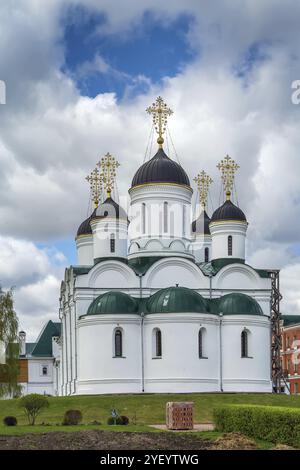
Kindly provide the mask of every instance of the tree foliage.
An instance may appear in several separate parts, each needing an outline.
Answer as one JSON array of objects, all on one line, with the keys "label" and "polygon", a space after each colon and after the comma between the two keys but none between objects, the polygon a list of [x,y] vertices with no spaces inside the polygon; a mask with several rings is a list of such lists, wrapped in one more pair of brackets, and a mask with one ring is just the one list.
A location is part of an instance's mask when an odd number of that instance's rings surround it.
[{"label": "tree foliage", "polygon": [[30,425],[34,425],[37,417],[42,410],[49,407],[49,402],[47,398],[45,396],[37,394],[30,394],[24,396],[20,398],[20,406],[24,411],[28,419],[28,421]]},{"label": "tree foliage", "polygon": [[13,293],[12,289],[5,291],[0,287],[0,343],[5,347],[5,364],[0,364],[0,397],[5,395],[14,396],[18,395],[20,392],[20,387],[18,383],[19,367],[19,352],[18,329],[18,320],[15,310],[14,312]]}]

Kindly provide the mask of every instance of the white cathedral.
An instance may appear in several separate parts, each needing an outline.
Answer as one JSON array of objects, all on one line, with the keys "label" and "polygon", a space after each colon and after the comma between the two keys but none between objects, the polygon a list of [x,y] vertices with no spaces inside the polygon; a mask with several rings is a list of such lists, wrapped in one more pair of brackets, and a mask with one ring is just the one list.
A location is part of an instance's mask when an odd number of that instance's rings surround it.
[{"label": "white cathedral", "polygon": [[[153,115],[153,126],[158,135],[158,152],[135,172],[129,192],[130,204],[128,215],[117,201],[114,188],[118,162],[108,153],[89,176],[95,209],[79,227],[76,238],[78,265],[67,268],[61,287],[60,304],[61,337],[58,341],[60,352],[55,361],[56,391],[57,395],[123,393],[219,392],[271,392],[271,334],[270,315],[271,281],[268,271],[256,269],[245,262],[245,250],[248,222],[242,210],[232,202],[232,192],[237,165],[228,155],[219,164],[225,202],[209,216],[206,211],[210,177],[202,171],[195,180],[202,209],[198,218],[192,222],[192,190],[189,177],[182,166],[167,156],[163,148],[167,119],[171,112],[160,96],[147,111]],[[105,191],[106,195],[101,203],[101,192]]]}]

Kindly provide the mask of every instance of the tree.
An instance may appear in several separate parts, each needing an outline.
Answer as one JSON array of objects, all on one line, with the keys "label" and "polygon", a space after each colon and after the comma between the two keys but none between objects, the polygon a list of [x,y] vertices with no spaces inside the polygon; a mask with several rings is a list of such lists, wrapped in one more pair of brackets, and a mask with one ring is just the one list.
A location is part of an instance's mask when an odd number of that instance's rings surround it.
[{"label": "tree", "polygon": [[0,365],[0,397],[5,395],[14,396],[19,394],[21,389],[20,385],[18,384],[19,366],[19,352],[18,329],[18,320],[15,310],[14,312],[13,297],[13,293],[12,289],[4,292],[0,286],[0,347],[2,346],[5,356],[5,363]]},{"label": "tree", "polygon": [[49,407],[49,402],[47,398],[45,396],[37,394],[28,394],[30,395],[23,396],[20,400],[20,406],[24,411],[28,419],[28,421],[30,425],[34,425],[37,417],[40,412],[44,409]]}]

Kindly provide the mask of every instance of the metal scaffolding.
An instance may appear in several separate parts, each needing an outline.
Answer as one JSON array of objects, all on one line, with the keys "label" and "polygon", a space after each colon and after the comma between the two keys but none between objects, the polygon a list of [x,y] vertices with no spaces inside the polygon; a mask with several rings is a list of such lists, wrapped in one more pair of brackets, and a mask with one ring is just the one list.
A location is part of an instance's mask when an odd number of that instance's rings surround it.
[{"label": "metal scaffolding", "polygon": [[281,358],[280,354],[281,344],[280,317],[280,303],[282,296],[280,292],[279,277],[279,270],[269,270],[271,281],[271,349],[271,368],[273,387],[273,393],[280,393],[281,389],[281,382],[283,378],[281,363]]}]

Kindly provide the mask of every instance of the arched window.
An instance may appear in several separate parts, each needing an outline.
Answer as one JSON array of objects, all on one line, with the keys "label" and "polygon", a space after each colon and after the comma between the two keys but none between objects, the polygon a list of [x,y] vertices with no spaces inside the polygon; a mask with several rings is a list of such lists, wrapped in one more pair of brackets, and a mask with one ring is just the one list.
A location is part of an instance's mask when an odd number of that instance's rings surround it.
[{"label": "arched window", "polygon": [[142,233],[145,234],[146,230],[146,204],[144,203],[142,203]]},{"label": "arched window", "polygon": [[110,252],[113,253],[115,252],[115,236],[116,235],[112,234],[110,236]]},{"label": "arched window", "polygon": [[122,333],[121,329],[117,329],[115,330],[114,339],[114,356],[117,357],[122,357]]},{"label": "arched window", "polygon": [[241,334],[241,357],[244,358],[248,357],[248,332],[245,330],[243,330]]},{"label": "arched window", "polygon": [[198,352],[199,358],[207,358],[207,356],[205,354],[205,345],[206,329],[204,328],[200,328],[198,334]]},{"label": "arched window", "polygon": [[168,231],[168,203],[166,202],[164,202],[164,213],[163,215],[164,219],[163,224],[164,222],[164,233],[167,233]]},{"label": "arched window", "polygon": [[205,262],[209,262],[209,249],[210,248],[206,247],[204,252]]},{"label": "arched window", "polygon": [[42,375],[44,376],[48,375],[48,370],[47,366],[43,366],[42,369]]},{"label": "arched window", "polygon": [[158,328],[154,328],[153,333],[153,338],[152,336],[153,342],[153,358],[161,358],[162,356],[162,339],[161,330]]},{"label": "arched window", "polygon": [[228,256],[232,256],[233,246],[233,240],[231,235],[229,236],[228,237]]}]

